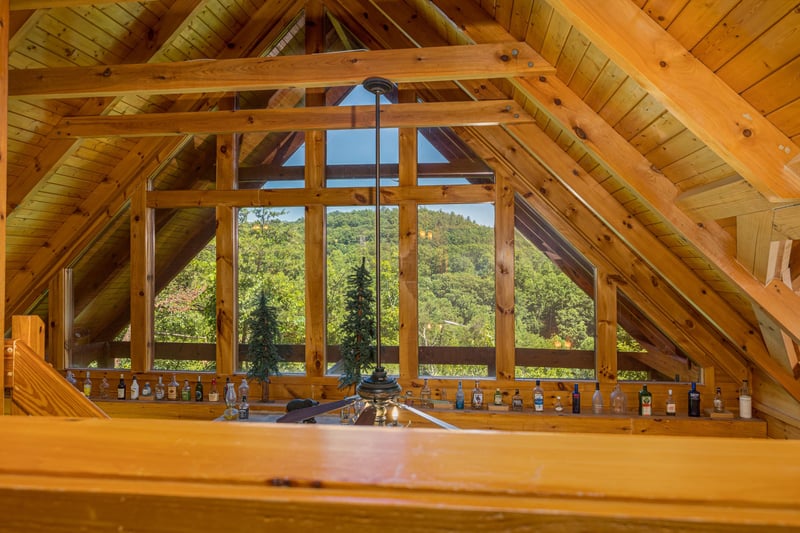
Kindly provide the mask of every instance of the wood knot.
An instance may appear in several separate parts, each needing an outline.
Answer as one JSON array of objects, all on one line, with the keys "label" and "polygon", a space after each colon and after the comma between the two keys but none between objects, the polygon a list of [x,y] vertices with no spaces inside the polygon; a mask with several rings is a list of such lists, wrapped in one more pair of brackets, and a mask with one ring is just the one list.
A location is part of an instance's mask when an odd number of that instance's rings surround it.
[{"label": "wood knot", "polygon": [[659,60],[659,66],[662,68],[666,68],[668,65],[666,61],[661,60],[660,62]]},{"label": "wood knot", "polygon": [[112,73],[111,69],[112,68],[108,67],[103,71],[102,76],[105,77],[110,77]]},{"label": "wood knot", "polygon": [[546,76],[542,75],[541,74],[538,78],[538,81],[542,82],[546,82],[547,80]]},{"label": "wood knot", "polygon": [[506,54],[504,54],[500,56],[500,60],[504,62],[508,62],[510,59],[510,57]]},{"label": "wood knot", "polygon": [[752,131],[748,128],[745,128],[742,132],[743,136],[745,137],[749,137],[752,135]]},{"label": "wood knot", "polygon": [[562,104],[562,102],[560,98],[555,98],[553,101],[556,106],[561,106]]},{"label": "wood knot", "polygon": [[582,130],[579,126],[575,126],[573,129],[578,138],[582,140],[586,140],[587,136],[584,130]]}]

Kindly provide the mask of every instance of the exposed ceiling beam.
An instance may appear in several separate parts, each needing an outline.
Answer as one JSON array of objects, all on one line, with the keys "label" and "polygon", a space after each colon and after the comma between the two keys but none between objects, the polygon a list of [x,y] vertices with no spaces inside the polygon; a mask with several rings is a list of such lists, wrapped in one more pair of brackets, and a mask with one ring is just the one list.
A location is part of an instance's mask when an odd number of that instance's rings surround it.
[{"label": "exposed ceiling beam", "polygon": [[568,21],[662,104],[726,162],[771,201],[800,198],[800,176],[789,168],[789,162],[800,154],[800,148],[686,49],[630,0],[549,0],[550,4]]},{"label": "exposed ceiling beam", "polygon": [[542,75],[553,73],[555,69],[547,63],[528,44],[512,41],[482,45],[454,46],[332,53],[307,55],[191,61],[148,64],[13,70],[9,74],[9,98],[68,98],[131,94],[142,95],[279,89],[289,87],[314,88],[360,84],[371,75],[385,77],[396,83],[460,79],[483,79],[497,77]]},{"label": "exposed ceiling beam", "polygon": [[717,220],[724,218],[743,215],[772,209],[775,206],[754,189],[752,185],[738,176],[732,176],[718,181],[693,188],[680,193],[675,200],[675,204],[698,222],[702,221]]},{"label": "exposed ceiling beam", "polygon": [[[91,5],[99,5],[111,3],[118,3],[118,0],[10,0],[10,9],[13,11],[46,9],[64,7],[77,7]],[[145,2],[152,0],[143,0]]]},{"label": "exposed ceiling beam", "polygon": [[[50,138],[95,137],[128,137],[161,136],[209,133],[233,133],[282,131],[367,129],[375,127],[375,107],[371,105],[354,106],[315,107],[206,112],[202,113],[164,113],[106,116],[65,117],[52,133]],[[528,121],[532,120],[513,99],[477,102],[448,102],[397,104],[382,106],[381,111],[381,126],[393,128],[404,127],[429,127],[494,125]]]}]

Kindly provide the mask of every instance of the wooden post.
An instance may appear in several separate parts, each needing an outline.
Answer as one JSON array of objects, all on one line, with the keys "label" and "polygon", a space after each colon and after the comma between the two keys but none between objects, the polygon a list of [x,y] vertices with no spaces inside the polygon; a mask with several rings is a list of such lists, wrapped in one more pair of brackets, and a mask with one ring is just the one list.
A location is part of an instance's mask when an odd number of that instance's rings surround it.
[{"label": "wooden post", "polygon": [[147,207],[148,180],[143,180],[136,188],[131,198],[130,219],[131,277],[130,290],[131,336],[130,349],[131,369],[135,372],[145,372],[151,368],[155,357],[154,335],[155,269],[155,233],[154,210]]},{"label": "wooden post", "polygon": [[[8,63],[10,18],[9,13],[9,0],[0,0],[0,314],[5,324],[6,276],[6,212],[8,177],[7,170],[8,148]],[[0,376],[4,376],[5,372],[3,358],[0,356]]]},{"label": "wooden post", "polygon": [[618,366],[617,361],[617,283],[605,269],[597,268],[595,278],[595,303],[596,343],[596,380],[605,383],[616,383]]},{"label": "wooden post", "polygon": [[[400,378],[417,379],[419,372],[418,335],[418,203],[414,200],[404,200],[399,202],[399,357]],[[414,128],[400,128],[399,133],[399,187],[412,187],[417,185],[418,153],[417,138],[418,130]],[[398,93],[400,103],[416,101],[416,94],[414,90],[401,88]]]},{"label": "wooden post", "polygon": [[515,195],[511,182],[505,172],[496,172],[495,228],[495,290],[496,294],[495,319],[495,341],[496,377],[498,381],[506,380],[513,381],[515,374],[515,322],[514,271],[514,201]]},{"label": "wooden post", "polygon": [[62,371],[71,365],[72,330],[73,316],[72,269],[61,269],[52,279],[49,286],[49,342],[50,362],[56,370]]},{"label": "wooden post", "polygon": [[12,339],[18,340],[24,342],[30,349],[44,360],[45,358],[45,325],[39,316],[33,315],[28,315],[24,316],[12,316]]},{"label": "wooden post", "polygon": [[[238,348],[238,335],[237,331],[238,317],[238,227],[237,208],[228,206],[218,206],[216,210],[216,274],[217,278],[216,309],[216,370],[218,374],[227,375],[233,374],[237,370]],[[216,185],[218,190],[236,190],[238,186],[238,134],[219,134],[217,138],[217,164]],[[230,102],[225,107],[236,109],[236,102]]]}]

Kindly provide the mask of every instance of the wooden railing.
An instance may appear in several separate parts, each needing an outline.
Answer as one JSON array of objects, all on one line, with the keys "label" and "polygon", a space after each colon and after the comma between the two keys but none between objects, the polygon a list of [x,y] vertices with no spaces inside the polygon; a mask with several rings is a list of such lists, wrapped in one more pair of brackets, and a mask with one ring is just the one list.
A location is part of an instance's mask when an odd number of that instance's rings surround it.
[{"label": "wooden railing", "polygon": [[44,419],[40,417],[2,417],[3,452],[0,456],[0,499],[4,508],[0,531],[265,531],[328,531],[334,523],[358,531],[509,531],[513,530],[662,531],[758,531],[800,528],[800,493],[794,489],[800,476],[800,442],[739,439],[676,439],[668,436],[639,439],[614,435],[549,434],[298,425],[278,425],[152,420]]}]

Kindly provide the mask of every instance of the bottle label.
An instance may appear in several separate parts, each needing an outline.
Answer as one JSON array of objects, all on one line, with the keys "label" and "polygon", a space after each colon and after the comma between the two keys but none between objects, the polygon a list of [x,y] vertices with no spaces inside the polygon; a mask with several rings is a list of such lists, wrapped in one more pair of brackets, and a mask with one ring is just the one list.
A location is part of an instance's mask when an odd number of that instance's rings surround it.
[{"label": "bottle label", "polygon": [[744,419],[748,419],[752,418],[752,398],[749,396],[740,396],[739,401],[740,417]]},{"label": "bottle label", "polygon": [[177,400],[177,387],[170,385],[167,389],[167,396],[169,400]]},{"label": "bottle label", "polygon": [[155,396],[156,400],[163,400],[164,396],[164,389],[160,387],[157,387],[155,391]]},{"label": "bottle label", "polygon": [[202,389],[197,389],[195,392],[195,401],[202,401],[203,399],[203,393]]},{"label": "bottle label", "polygon": [[544,399],[543,394],[539,394],[537,393],[534,397],[534,410],[538,412],[542,412],[544,409]]},{"label": "bottle label", "polygon": [[131,390],[131,400],[137,400],[139,396],[139,392],[137,388],[132,387]]},{"label": "bottle label", "polygon": [[238,414],[239,419],[248,419],[249,417],[249,407],[244,407],[239,409]]},{"label": "bottle label", "polygon": [[91,384],[84,384],[83,389],[84,394],[86,397],[90,397],[92,388]]},{"label": "bottle label", "polygon": [[667,403],[666,409],[666,413],[669,415],[675,415],[676,413],[676,405],[673,401],[673,403]]},{"label": "bottle label", "polygon": [[642,415],[645,416],[650,416],[652,415],[652,411],[651,398],[647,397],[642,399]]},{"label": "bottle label", "polygon": [[218,397],[218,393],[215,391],[213,391],[209,393],[208,398],[210,402],[217,402],[219,398]]},{"label": "bottle label", "polygon": [[125,398],[125,389],[124,387],[122,388],[118,388],[117,391],[117,399],[124,400]]}]

